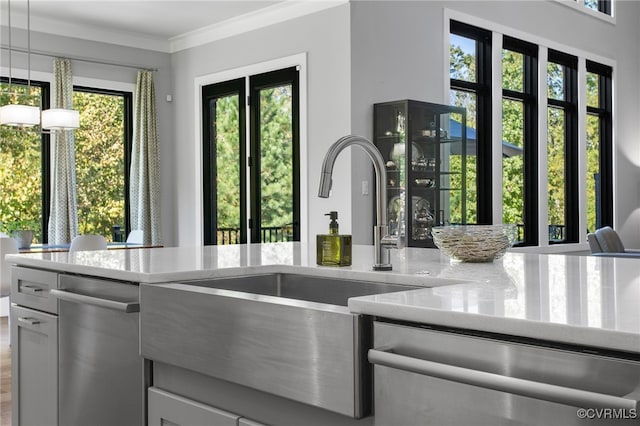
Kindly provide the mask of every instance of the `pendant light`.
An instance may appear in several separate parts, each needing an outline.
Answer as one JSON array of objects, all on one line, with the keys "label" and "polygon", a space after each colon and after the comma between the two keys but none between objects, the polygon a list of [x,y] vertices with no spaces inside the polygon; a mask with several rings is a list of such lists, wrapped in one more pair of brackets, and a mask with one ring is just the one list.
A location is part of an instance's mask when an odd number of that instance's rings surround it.
[{"label": "pendant light", "polygon": [[[58,108],[51,109],[40,112],[40,107],[21,104],[9,104],[0,107],[0,125],[12,126],[22,128],[28,128],[41,125],[41,129],[50,130],[71,130],[79,127],[79,112],[70,109]],[[30,0],[27,0],[27,93],[25,96],[30,96],[31,51],[30,47],[31,45],[30,40],[31,36],[30,29]],[[11,12],[11,0],[8,0],[9,58],[9,91],[11,91],[12,77]]]},{"label": "pendant light", "polygon": [[[0,124],[15,127],[32,127],[40,124],[40,110],[38,107],[24,104],[10,104],[0,107]],[[11,15],[11,0],[8,0],[8,25],[9,33],[8,37],[9,47],[9,92],[11,92],[12,80],[12,70]],[[20,96],[30,96],[30,33],[29,8],[27,12],[28,20],[28,82],[27,95],[17,95]]]}]

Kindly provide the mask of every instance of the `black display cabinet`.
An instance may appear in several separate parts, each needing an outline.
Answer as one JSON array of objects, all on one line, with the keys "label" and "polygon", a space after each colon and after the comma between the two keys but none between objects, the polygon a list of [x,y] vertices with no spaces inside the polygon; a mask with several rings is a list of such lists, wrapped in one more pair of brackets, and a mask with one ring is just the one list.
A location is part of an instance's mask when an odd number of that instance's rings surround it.
[{"label": "black display cabinet", "polygon": [[390,234],[404,236],[408,246],[421,247],[435,247],[431,235],[431,227],[466,223],[467,199],[466,187],[467,149],[466,109],[462,108],[411,100],[401,100],[374,104],[374,142],[386,161],[387,183],[388,221]]}]

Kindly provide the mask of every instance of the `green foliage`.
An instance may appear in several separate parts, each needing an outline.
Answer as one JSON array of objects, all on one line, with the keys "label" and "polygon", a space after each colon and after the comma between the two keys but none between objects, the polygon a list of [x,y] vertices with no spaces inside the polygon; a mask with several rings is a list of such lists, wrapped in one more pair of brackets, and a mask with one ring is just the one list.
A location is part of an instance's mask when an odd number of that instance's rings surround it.
[{"label": "green foliage", "polygon": [[80,111],[80,128],[75,131],[76,174],[77,192],[78,223],[79,233],[101,234],[110,240],[112,233],[111,227],[116,224],[123,226],[125,222],[124,209],[125,198],[124,131],[124,102],[123,97],[83,92],[74,92],[73,98],[74,108]]},{"label": "green foliage", "polygon": [[[124,106],[122,97],[82,92],[74,92],[74,109],[80,110],[80,128],[75,131],[76,174],[79,232],[101,234],[110,239],[112,224],[124,225],[125,220],[124,213],[125,192],[124,181],[124,126],[123,122]],[[0,193],[0,221],[5,232],[22,228],[34,229],[37,242],[42,242],[42,207],[41,137],[39,133],[0,129]],[[26,87],[13,84],[11,89],[25,91]],[[7,103],[9,94],[2,93],[2,104]],[[39,95],[39,88],[32,86],[32,93]],[[6,90],[8,85],[3,84],[1,89]]]},{"label": "green foliage", "polygon": [[[41,241],[42,229],[40,222],[41,214],[41,190],[42,182],[41,171],[40,134],[33,132],[2,128],[0,134],[0,230],[9,234],[14,230],[21,229],[30,229],[35,231],[36,239]],[[13,103],[26,103],[40,105],[36,102],[41,90],[37,87],[31,87],[32,98],[8,93],[8,84],[1,83],[0,104]],[[27,87],[13,84],[10,91],[27,95]]]},{"label": "green foliage", "polygon": [[[260,90],[260,160],[261,172],[260,179],[262,227],[283,227],[293,221],[293,147],[291,86],[280,86]],[[241,194],[239,161],[240,155],[239,125],[244,124],[238,122],[238,95],[232,95],[216,99],[215,137],[216,147],[216,168],[217,212],[218,228],[240,228],[240,198]]]}]

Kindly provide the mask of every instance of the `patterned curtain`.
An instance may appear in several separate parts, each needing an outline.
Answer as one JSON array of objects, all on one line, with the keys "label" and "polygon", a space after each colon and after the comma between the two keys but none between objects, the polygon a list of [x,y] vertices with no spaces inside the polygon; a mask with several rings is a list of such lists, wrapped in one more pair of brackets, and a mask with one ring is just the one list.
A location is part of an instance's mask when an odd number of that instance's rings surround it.
[{"label": "patterned curtain", "polygon": [[138,70],[137,84],[134,102],[135,117],[130,176],[130,201],[131,225],[133,230],[143,230],[143,244],[161,244],[160,225],[160,203],[159,164],[157,134],[156,101],[152,70]]},{"label": "patterned curtain", "polygon": [[[52,130],[53,173],[50,214],[48,229],[49,236],[47,241],[51,244],[61,244],[68,243],[78,234],[76,188],[75,155],[75,142],[73,130]],[[72,109],[73,105],[72,98],[73,92],[71,64],[70,60],[56,58],[54,62],[54,76],[55,82],[53,108],[59,108]]]}]

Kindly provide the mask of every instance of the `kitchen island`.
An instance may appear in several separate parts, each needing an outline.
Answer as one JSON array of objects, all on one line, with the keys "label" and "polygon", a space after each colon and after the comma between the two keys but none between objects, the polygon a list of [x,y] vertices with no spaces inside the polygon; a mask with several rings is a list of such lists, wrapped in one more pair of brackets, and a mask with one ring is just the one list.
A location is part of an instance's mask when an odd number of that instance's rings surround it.
[{"label": "kitchen island", "polygon": [[[17,255],[7,257],[11,262],[26,268],[142,284],[142,288],[166,283],[229,278],[260,274],[295,274],[344,280],[355,280],[417,286],[405,291],[350,298],[347,306],[352,313],[396,322],[492,334],[560,345],[637,360],[640,355],[640,277],[637,260],[576,256],[507,253],[504,258],[489,264],[466,264],[452,262],[437,250],[410,248],[391,251],[391,272],[372,272],[373,246],[355,246],[353,250],[353,266],[343,268],[320,267],[315,264],[315,248],[298,243],[142,249],[133,251],[111,251]],[[184,378],[192,374],[190,385],[202,394],[222,385],[185,369]],[[169,365],[163,374],[155,372],[153,384],[163,382],[169,386],[177,373]],[[256,415],[266,413],[266,408],[248,410],[249,417],[268,423],[276,423],[273,417]],[[348,425],[349,417],[328,413],[334,417],[320,418],[319,423],[341,419]],[[243,398],[263,399],[271,397],[261,392]],[[235,411],[242,411],[236,402],[228,402],[225,409],[235,405]],[[362,424],[373,421],[371,416],[355,422]],[[236,392],[255,392],[240,386]],[[221,405],[219,401],[204,400],[208,403]],[[141,311],[145,310],[144,297],[141,301]],[[295,411],[293,407],[279,409]],[[272,399],[266,405],[276,404]]]},{"label": "kitchen island", "polygon": [[423,290],[355,298],[348,303],[354,312],[412,321],[483,330],[631,352],[640,354],[640,269],[637,260],[620,258],[511,253],[492,263],[459,263],[451,261],[437,250],[410,248],[391,251],[393,270],[389,272],[372,272],[373,247],[367,246],[353,246],[353,266],[340,268],[322,267],[315,265],[315,247],[306,247],[299,243],[277,243],[271,244],[141,249],[133,251],[106,251],[69,253],[49,253],[8,256],[11,262],[23,266],[140,283],[161,283],[237,276],[255,273],[294,273],[429,287]]}]

